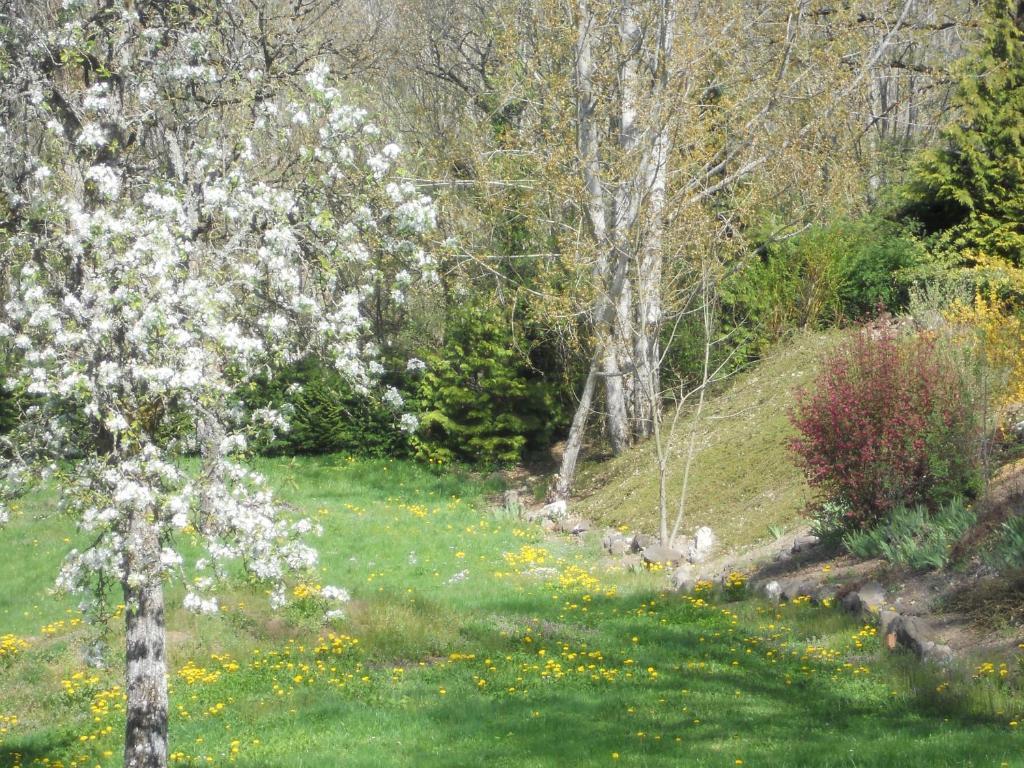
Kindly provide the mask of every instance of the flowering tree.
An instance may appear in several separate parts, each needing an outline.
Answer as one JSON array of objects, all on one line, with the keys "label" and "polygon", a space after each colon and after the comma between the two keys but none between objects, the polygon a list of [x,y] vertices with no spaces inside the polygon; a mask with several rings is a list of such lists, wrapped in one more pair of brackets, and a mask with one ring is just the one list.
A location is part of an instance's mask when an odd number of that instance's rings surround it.
[{"label": "flowering tree", "polygon": [[[95,3],[67,0],[56,14],[32,2],[20,7],[8,0],[0,13],[0,160],[9,171],[0,182],[0,247],[6,284],[0,338],[10,361],[8,386],[23,405],[16,428],[0,445],[0,523],[9,516],[5,504],[40,478],[52,478],[61,490],[61,507],[87,536],[88,546],[69,552],[58,575],[58,588],[85,595],[83,610],[102,620],[108,594],[120,588],[126,608],[126,767],[167,765],[167,694],[163,584],[175,577],[187,583],[186,608],[216,613],[215,585],[239,566],[271,585],[274,604],[284,602],[283,577],[316,563],[316,553],[302,538],[315,527],[307,520],[286,521],[264,479],[238,461],[252,434],[287,428],[281,414],[267,409],[246,413],[236,393],[253,376],[313,351],[328,357],[361,387],[372,385],[361,307],[365,296],[381,284],[371,256],[385,252],[406,264],[405,274],[430,273],[430,262],[416,243],[433,222],[433,205],[396,172],[397,145],[383,142],[363,111],[347,105],[322,64],[305,68],[292,57],[270,55],[266,30],[251,34],[231,3]],[[184,472],[177,457],[199,451],[204,459],[201,475]],[[204,555],[187,563],[179,544],[191,538]],[[384,397],[400,409],[397,392]]]}]

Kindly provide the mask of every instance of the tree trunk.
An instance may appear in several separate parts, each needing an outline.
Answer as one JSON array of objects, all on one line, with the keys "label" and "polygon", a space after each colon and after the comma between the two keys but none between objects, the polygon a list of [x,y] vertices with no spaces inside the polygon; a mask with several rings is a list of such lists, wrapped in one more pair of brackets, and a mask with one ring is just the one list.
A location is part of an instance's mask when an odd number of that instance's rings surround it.
[{"label": "tree trunk", "polygon": [[140,514],[135,514],[130,522],[125,563],[126,578],[123,584],[126,632],[126,717],[124,763],[125,768],[166,768],[168,756],[168,707],[167,668],[165,652],[165,621],[163,588],[159,572],[160,550],[155,527]]},{"label": "tree trunk", "polygon": [[576,465],[582,446],[585,431],[597,378],[599,361],[595,354],[590,367],[568,436],[559,469],[552,491],[549,495],[549,501],[567,500],[571,493],[575,477]]},{"label": "tree trunk", "polygon": [[211,415],[204,415],[197,425],[197,435],[202,463],[202,476],[200,494],[199,527],[204,533],[208,532],[208,521],[214,518],[214,505],[218,503],[219,492],[223,487],[223,456],[222,443],[226,435],[223,424]]},{"label": "tree trunk", "polygon": [[656,410],[660,408],[661,397],[660,376],[661,288],[663,265],[663,252],[664,211],[666,200],[666,168],[670,146],[667,130],[663,126],[659,131],[651,153],[651,167],[648,172],[648,203],[646,212],[647,230],[640,251],[637,273],[637,307],[633,356],[636,367],[636,377],[634,415],[634,432],[638,438],[647,438],[652,434]]},{"label": "tree trunk", "polygon": [[605,380],[606,412],[608,435],[613,454],[617,456],[626,450],[630,444],[629,433],[629,421],[623,371],[620,366],[617,351],[620,345],[615,330],[604,342],[603,367],[602,374]]}]

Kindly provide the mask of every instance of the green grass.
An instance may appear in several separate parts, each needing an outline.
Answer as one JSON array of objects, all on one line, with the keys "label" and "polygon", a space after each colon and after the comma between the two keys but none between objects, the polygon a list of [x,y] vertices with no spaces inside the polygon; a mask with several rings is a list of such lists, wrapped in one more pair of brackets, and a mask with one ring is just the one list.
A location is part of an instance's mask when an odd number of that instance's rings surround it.
[{"label": "green grass", "polygon": [[[1012,675],[943,685],[943,674],[882,655],[877,638],[834,610],[799,604],[776,608],[758,601],[707,603],[662,592],[664,573],[631,573],[602,563],[595,544],[541,539],[539,530],[489,512],[485,499],[497,486],[456,473],[439,475],[409,463],[329,458],[259,462],[288,502],[323,522],[321,583],[345,586],[354,594],[345,619],[323,627],[315,598],[307,598],[273,616],[263,596],[240,586],[223,600],[230,610],[218,617],[192,617],[180,612],[180,589],[170,589],[171,739],[176,765],[294,768],[301,766],[737,766],[901,766],[1024,765],[1024,738],[1008,723],[1022,714]],[[40,629],[55,619],[70,619],[68,605],[45,595],[69,530],[58,519],[34,520],[54,498],[29,498],[0,540],[0,576],[7,579],[0,604],[0,636],[11,632],[28,645],[0,662],[0,766],[117,766],[122,728],[120,669],[85,671],[79,656],[89,632],[80,626]]]},{"label": "green grass", "polygon": [[[799,514],[814,497],[785,445],[794,434],[787,415],[795,388],[811,384],[819,358],[835,343],[837,333],[801,334],[747,372],[739,375],[706,403],[698,429],[698,453],[692,466],[684,532],[709,524],[726,547],[744,545],[766,537],[769,528],[779,532],[805,522]],[[658,489],[655,446],[649,441],[613,460],[587,463],[581,469],[574,512],[601,523],[637,526],[649,533],[657,532]],[[683,451],[677,449],[669,480],[669,509],[675,511],[682,482]],[[692,420],[685,416],[679,420],[676,442],[684,448],[689,440]]]}]

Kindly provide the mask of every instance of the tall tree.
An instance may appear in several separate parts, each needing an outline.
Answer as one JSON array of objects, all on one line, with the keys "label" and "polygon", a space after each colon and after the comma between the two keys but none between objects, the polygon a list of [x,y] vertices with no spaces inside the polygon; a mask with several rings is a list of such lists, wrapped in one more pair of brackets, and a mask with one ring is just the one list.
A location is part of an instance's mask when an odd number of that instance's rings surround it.
[{"label": "tall tree", "polygon": [[[127,711],[124,764],[132,768],[163,768],[168,763],[164,582],[179,577],[187,586],[185,608],[216,613],[215,584],[240,566],[269,585],[276,605],[284,600],[283,577],[316,563],[316,551],[303,541],[313,523],[285,518],[263,478],[240,463],[250,437],[284,427],[281,414],[268,409],[245,413],[237,391],[261,372],[311,352],[321,353],[362,387],[372,382],[364,365],[363,266],[374,251],[417,252],[418,238],[433,224],[433,204],[396,173],[397,145],[383,141],[364,111],[348,104],[321,61],[310,60],[297,40],[272,33],[260,4],[253,16],[239,15],[233,4],[140,2],[124,5],[77,1],[52,10],[46,5],[5,3],[0,14],[1,159],[7,169],[0,192],[4,272],[10,277],[0,327],[22,411],[0,447],[0,523],[7,519],[6,502],[42,478],[53,478],[61,493],[61,510],[73,517],[89,545],[66,554],[57,587],[90,595],[84,606],[92,619],[109,618],[105,600],[116,588],[124,601]],[[199,479],[182,470],[178,459],[195,448],[204,435],[216,442]],[[189,529],[206,549],[204,556],[188,563],[180,543]],[[297,23],[314,7],[305,3],[288,18]]]},{"label": "tall tree", "polygon": [[943,145],[927,153],[918,165],[911,192],[916,199],[910,211],[920,216],[929,229],[939,233],[938,248],[960,259],[970,260],[982,254],[1006,259],[1021,266],[1024,249],[1024,4],[1016,0],[990,0],[986,5],[981,46],[964,64],[953,100],[954,118],[943,130]]}]

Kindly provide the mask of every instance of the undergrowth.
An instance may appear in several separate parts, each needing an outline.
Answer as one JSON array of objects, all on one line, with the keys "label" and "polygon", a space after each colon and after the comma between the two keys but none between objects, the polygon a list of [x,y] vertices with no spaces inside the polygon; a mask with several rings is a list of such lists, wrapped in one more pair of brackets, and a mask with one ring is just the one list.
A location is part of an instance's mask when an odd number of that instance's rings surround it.
[{"label": "undergrowth", "polygon": [[863,559],[879,557],[891,563],[917,570],[939,569],[948,565],[953,546],[975,521],[976,515],[965,506],[962,498],[957,497],[943,504],[934,514],[924,506],[898,507],[891,511],[884,522],[871,529],[848,532],[843,538],[844,546],[854,555]]}]

